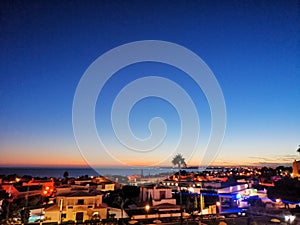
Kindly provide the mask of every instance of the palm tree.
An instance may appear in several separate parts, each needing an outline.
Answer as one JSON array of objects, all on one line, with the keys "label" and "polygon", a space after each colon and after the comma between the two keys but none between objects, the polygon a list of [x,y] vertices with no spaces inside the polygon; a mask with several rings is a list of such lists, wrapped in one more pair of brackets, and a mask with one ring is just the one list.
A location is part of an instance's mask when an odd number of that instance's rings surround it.
[{"label": "palm tree", "polygon": [[179,170],[180,173],[180,171],[181,166],[184,166],[185,168],[186,164],[185,160],[182,155],[183,154],[177,153],[179,154],[175,155],[172,161],[172,163],[174,166],[178,166]]},{"label": "palm tree", "polygon": [[186,163],[184,158],[183,158],[182,154],[178,153],[179,154],[175,155],[172,161],[172,163],[174,166],[178,166],[178,170],[179,176],[178,182],[179,190],[180,204],[181,218],[180,223],[181,225],[183,221],[182,220],[183,216],[182,218],[182,200],[181,185],[180,180],[181,176],[180,169],[181,171],[181,166],[182,166],[186,167]]}]

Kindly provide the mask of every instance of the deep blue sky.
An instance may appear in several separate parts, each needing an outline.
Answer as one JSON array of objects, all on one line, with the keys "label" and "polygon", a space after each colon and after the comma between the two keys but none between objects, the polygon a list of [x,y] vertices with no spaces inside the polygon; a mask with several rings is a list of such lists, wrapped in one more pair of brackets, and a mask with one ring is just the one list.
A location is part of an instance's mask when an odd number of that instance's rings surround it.
[{"label": "deep blue sky", "polygon": [[[149,39],[173,42],[186,47],[200,56],[213,71],[223,91],[226,103],[227,115],[227,128],[223,144],[215,164],[236,164],[289,163],[297,157],[296,152],[300,139],[300,5],[299,1],[125,1],[13,1],[0,1],[0,156],[0,165],[86,165],[77,148],[72,129],[72,106],[74,94],[79,81],[84,72],[95,59],[110,49],[129,42]],[[142,103],[132,113],[133,129],[142,137],[148,136],[143,128],[152,115],[164,116],[171,132],[171,139],[178,137],[178,116],[172,107],[157,99],[150,99],[148,103]],[[152,73],[161,71],[165,76],[175,76],[174,81],[181,83],[193,97],[202,95],[185,76],[172,68],[166,70],[160,65],[145,65],[144,69],[139,65],[120,72],[120,78],[114,78],[108,86],[104,105],[108,107],[110,98],[114,98],[113,90],[118,90],[131,79],[126,78],[126,74],[133,73],[138,77],[143,73]],[[203,109],[204,121],[199,120],[204,126],[203,138],[208,137],[209,113],[206,103],[202,98],[196,107]],[[101,102],[97,107],[97,125],[101,126],[101,120],[108,122],[101,112]],[[190,159],[190,165],[201,162],[197,154]],[[115,145],[111,133],[107,132],[107,137]],[[109,164],[118,165],[113,159]]]}]

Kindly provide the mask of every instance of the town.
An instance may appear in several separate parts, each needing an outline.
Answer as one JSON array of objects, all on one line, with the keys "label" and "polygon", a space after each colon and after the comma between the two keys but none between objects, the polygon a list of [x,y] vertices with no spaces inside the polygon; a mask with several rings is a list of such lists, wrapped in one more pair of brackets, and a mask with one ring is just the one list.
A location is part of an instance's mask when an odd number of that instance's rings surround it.
[{"label": "town", "polygon": [[299,195],[300,191],[299,171],[300,161],[294,161],[290,167],[280,166],[274,167],[209,167],[203,171],[186,167],[185,163],[181,163],[180,153],[173,160],[177,160],[174,165],[178,164],[178,172],[169,175],[161,174],[154,176],[139,174],[116,179],[102,176],[91,176],[69,177],[68,170],[64,173],[62,178],[40,178],[28,176],[19,176],[15,174],[7,176],[1,176],[0,182],[1,224],[155,224],[159,223],[178,224],[220,224],[222,221],[227,224],[248,224],[285,223],[290,224],[300,222],[300,199]]},{"label": "town", "polygon": [[155,0],[0,0],[0,225],[246,225],[300,225],[300,59],[300,0]]}]

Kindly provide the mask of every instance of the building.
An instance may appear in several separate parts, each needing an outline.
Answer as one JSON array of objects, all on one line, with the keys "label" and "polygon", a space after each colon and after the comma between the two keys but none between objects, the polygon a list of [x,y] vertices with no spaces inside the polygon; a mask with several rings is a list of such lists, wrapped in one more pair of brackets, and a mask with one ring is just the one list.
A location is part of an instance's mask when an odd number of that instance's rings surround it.
[{"label": "building", "polygon": [[114,191],[115,189],[115,182],[113,182],[104,177],[100,176],[99,177],[95,177],[85,178],[78,179],[74,181],[75,185],[72,186],[73,189],[77,187],[85,187],[90,190],[92,189],[104,192],[110,191]]},{"label": "building", "polygon": [[67,194],[61,195],[56,197],[56,203],[52,206],[45,209],[45,214],[44,221],[47,222],[79,221],[91,220],[92,218],[99,219],[106,219],[107,215],[107,206],[102,204],[102,194],[99,194],[99,192],[88,193],[79,191],[80,192],[72,192]]},{"label": "building", "polygon": [[42,186],[42,195],[45,197],[51,196],[55,190],[54,183],[54,181],[52,177],[50,180],[37,180],[33,178],[33,179],[29,181],[26,184],[24,181],[23,186]]},{"label": "building", "polygon": [[173,199],[172,196],[172,189],[168,187],[164,186],[150,185],[146,186],[141,186],[140,189],[140,201],[143,202],[151,201],[151,203],[153,206],[163,204],[167,204],[165,203],[176,205],[176,199]]},{"label": "building", "polygon": [[6,191],[13,199],[25,198],[40,195],[44,197],[48,197],[52,195],[54,191],[54,183],[53,179],[49,180],[35,180],[33,179],[27,182],[18,182],[22,180],[20,178],[16,178],[16,182],[4,183],[1,184],[2,189]]},{"label": "building", "polygon": [[93,182],[97,184],[97,190],[104,192],[109,191],[113,191],[115,190],[115,186],[116,186],[115,182],[112,181],[104,177],[100,176],[93,178],[92,181]]},{"label": "building", "polygon": [[43,195],[43,187],[42,185],[24,186],[17,184],[13,184],[15,183],[9,184],[2,184],[2,189],[6,191],[7,194],[8,192],[9,197],[12,197],[12,199],[29,198],[27,197],[39,196]]},{"label": "building", "polygon": [[300,161],[296,160],[293,162],[292,168],[293,170],[292,174],[293,172],[293,177],[299,177],[300,175]]}]

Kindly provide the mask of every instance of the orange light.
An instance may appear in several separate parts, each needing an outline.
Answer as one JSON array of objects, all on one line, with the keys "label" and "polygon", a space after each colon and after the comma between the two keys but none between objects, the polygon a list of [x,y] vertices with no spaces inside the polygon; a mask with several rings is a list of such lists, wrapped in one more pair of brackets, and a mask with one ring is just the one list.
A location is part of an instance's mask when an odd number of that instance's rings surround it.
[{"label": "orange light", "polygon": [[146,211],[149,211],[150,207],[150,205],[146,205],[145,208]]},{"label": "orange light", "polygon": [[42,193],[45,195],[48,193],[46,190]]}]

